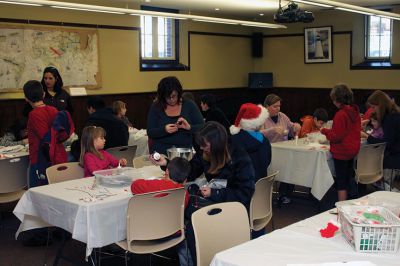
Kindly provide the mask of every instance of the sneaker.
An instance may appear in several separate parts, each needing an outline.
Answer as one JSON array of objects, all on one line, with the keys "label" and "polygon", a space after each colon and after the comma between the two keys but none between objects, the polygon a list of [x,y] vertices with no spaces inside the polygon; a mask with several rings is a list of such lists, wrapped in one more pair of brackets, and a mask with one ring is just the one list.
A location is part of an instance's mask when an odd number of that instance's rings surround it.
[{"label": "sneaker", "polygon": [[291,202],[291,198],[290,198],[286,196],[282,196],[281,198],[280,196],[280,202],[283,204],[290,204]]}]

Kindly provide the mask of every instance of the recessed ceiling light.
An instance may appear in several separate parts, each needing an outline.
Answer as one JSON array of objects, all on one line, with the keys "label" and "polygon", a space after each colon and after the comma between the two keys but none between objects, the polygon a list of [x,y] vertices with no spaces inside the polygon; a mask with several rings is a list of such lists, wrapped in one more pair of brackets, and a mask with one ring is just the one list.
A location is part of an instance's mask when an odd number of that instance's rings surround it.
[{"label": "recessed ceiling light", "polygon": [[151,2],[151,0],[145,0],[145,2]]},{"label": "recessed ceiling light", "polygon": [[216,8],[213,10],[218,11],[220,10],[220,8]]},{"label": "recessed ceiling light", "polygon": [[264,14],[262,13],[258,14],[261,16],[264,16]]}]

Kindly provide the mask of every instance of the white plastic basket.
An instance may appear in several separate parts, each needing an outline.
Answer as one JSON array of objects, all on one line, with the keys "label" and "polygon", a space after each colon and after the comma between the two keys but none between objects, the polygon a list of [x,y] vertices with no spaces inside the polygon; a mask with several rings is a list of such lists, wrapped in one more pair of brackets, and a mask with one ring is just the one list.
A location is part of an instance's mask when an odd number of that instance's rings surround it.
[{"label": "white plastic basket", "polygon": [[[391,212],[385,208],[377,206],[352,206],[343,206],[339,207],[339,222],[340,220],[342,234],[346,240],[357,252],[374,253],[393,253],[397,252],[400,240],[400,219]],[[359,224],[352,222],[351,218],[348,214],[353,212],[364,211],[371,208],[378,209],[380,214],[385,220],[387,224],[381,224],[377,225],[373,224]]]}]

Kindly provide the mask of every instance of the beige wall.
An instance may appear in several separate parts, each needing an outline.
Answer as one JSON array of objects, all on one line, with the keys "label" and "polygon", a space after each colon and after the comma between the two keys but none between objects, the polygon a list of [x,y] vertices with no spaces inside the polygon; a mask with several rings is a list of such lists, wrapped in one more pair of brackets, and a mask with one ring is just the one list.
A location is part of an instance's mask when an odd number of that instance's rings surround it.
[{"label": "beige wall", "polygon": [[[247,74],[254,71],[274,73],[274,87],[302,87],[329,88],[338,82],[345,82],[354,88],[400,89],[400,70],[350,70],[350,34],[333,34],[333,64],[304,64],[304,39],[302,35],[305,27],[326,26],[333,26],[333,31],[353,31],[353,39],[359,40],[360,29],[362,16],[345,12],[326,11],[315,14],[316,18],[315,22],[311,24],[296,23],[288,25],[288,30],[264,30],[264,34],[300,34],[300,36],[264,38],[264,58],[256,59],[251,57],[251,43],[249,38],[203,35],[191,34],[190,47],[191,71],[149,72],[139,72],[139,31],[99,29],[100,70],[102,75],[102,89],[88,92],[92,94],[100,94],[142,92],[154,91],[159,80],[168,75],[176,75],[182,82],[184,87],[190,89],[245,87],[247,83]],[[12,18],[124,26],[138,26],[138,17],[103,14],[36,7],[17,7],[10,5],[1,5],[0,18]],[[188,44],[187,31],[195,31],[240,34],[250,35],[252,31],[258,32],[262,29],[225,25],[181,21],[180,40],[181,63],[188,64]],[[398,41],[394,41],[393,61],[400,64],[400,45]],[[23,98],[22,93],[0,93],[0,99]],[[398,40],[400,36],[400,21],[395,21],[394,26],[394,39]],[[354,55],[360,55],[359,49]]]},{"label": "beige wall", "polygon": [[[264,38],[264,58],[255,60],[255,70],[262,72],[273,72],[274,76],[274,86],[280,87],[330,88],[335,84],[341,82],[346,83],[353,88],[368,89],[400,89],[400,70],[350,70],[350,34],[333,34],[333,63],[323,64],[304,64],[304,40],[303,36],[284,37]],[[364,51],[363,38],[364,16],[347,12],[327,11],[317,13],[314,23],[308,24],[303,24],[299,23],[291,25],[289,29],[281,33],[298,33],[302,34],[305,27],[333,26],[333,32],[353,31],[353,62],[360,62],[363,57]],[[400,37],[400,22],[396,20],[393,24],[393,53],[392,62],[399,64],[400,50],[400,45],[398,41]]]},{"label": "beige wall", "polygon": [[[100,94],[142,92],[155,91],[157,84],[161,78],[170,75],[176,75],[181,81],[184,88],[195,89],[235,87],[243,87],[247,85],[247,73],[253,71],[253,60],[251,56],[251,44],[249,38],[228,37],[220,36],[191,35],[190,46],[191,58],[190,57],[191,71],[161,71],[139,72],[139,31],[134,31],[107,29],[98,29],[99,37],[100,70],[102,78],[102,89],[87,92],[91,94]],[[114,15],[51,9],[52,8],[22,7],[6,6],[2,5],[0,11],[0,18],[10,18],[68,22],[124,26],[139,26],[138,17]],[[181,25],[180,36],[181,40],[180,45],[181,63],[188,64],[188,31],[200,31],[207,32],[243,34],[249,35],[252,29],[237,26],[180,21]],[[22,93],[0,93],[0,99],[23,98]]]}]

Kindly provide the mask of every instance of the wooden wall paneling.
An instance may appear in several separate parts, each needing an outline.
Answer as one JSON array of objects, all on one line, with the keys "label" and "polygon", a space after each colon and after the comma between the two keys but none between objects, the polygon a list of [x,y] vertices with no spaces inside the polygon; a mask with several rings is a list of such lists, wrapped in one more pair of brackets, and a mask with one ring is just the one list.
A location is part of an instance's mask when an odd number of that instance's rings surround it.
[{"label": "wooden wall paneling", "polygon": [[[194,94],[197,104],[199,105],[201,95],[205,93],[211,93],[217,96],[219,106],[227,116],[232,124],[242,103],[249,102],[262,104],[267,94],[274,93],[278,95],[283,99],[281,111],[288,115],[291,120],[295,122],[299,122],[301,117],[308,114],[312,114],[315,109],[319,107],[326,108],[331,119],[337,110],[330,99],[330,88],[324,88],[317,89],[311,88],[278,88],[259,90],[250,90],[246,88],[226,88],[222,89],[216,89],[194,90],[190,91]],[[127,105],[127,114],[134,126],[140,129],[146,128],[148,111],[155,97],[155,91],[148,93],[137,93],[123,94],[101,95],[105,101],[107,105],[111,105],[114,100],[123,100]],[[26,102],[22,99],[16,100],[0,100],[0,135],[4,134],[6,128],[10,126],[14,120],[20,118],[22,114],[23,107]],[[75,124],[77,134],[80,135],[83,128],[88,117],[86,106],[87,96],[72,97],[72,103],[74,108],[74,112],[72,116]],[[357,89],[353,89],[355,102],[359,106],[363,107],[368,97],[374,90]],[[394,97],[398,104],[400,100],[400,90],[385,90],[385,92]]]}]

